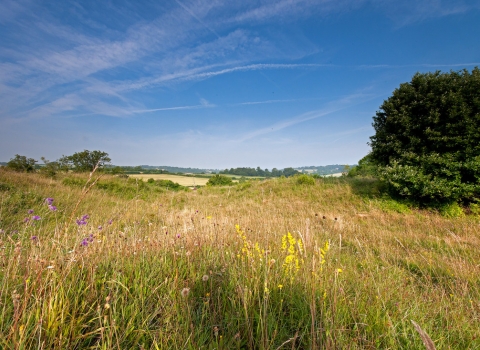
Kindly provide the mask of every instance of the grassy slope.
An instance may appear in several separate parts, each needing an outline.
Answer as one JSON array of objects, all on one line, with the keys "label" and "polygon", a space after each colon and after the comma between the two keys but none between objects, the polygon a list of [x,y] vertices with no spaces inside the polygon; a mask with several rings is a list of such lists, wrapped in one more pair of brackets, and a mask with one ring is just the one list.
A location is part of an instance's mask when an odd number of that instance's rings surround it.
[{"label": "grassy slope", "polygon": [[[416,321],[430,336],[438,348],[480,349],[479,317],[480,313],[480,227],[478,217],[447,219],[425,211],[411,211],[394,202],[368,197],[376,187],[370,182],[353,182],[342,179],[317,179],[315,185],[299,185],[294,178],[248,183],[228,188],[203,188],[197,191],[177,192],[141,186],[132,187],[115,179],[105,178],[101,188],[92,188],[75,210],[83,189],[67,181],[46,179],[34,174],[14,174],[0,171],[0,230],[0,292],[0,348],[102,348],[189,349],[238,348],[273,349],[342,348],[423,349],[423,345],[410,320]],[[44,203],[45,197],[54,197],[58,212],[51,212]],[[87,225],[77,226],[74,221],[84,214],[90,214]],[[34,223],[24,223],[23,218],[38,214],[42,219]]]}]

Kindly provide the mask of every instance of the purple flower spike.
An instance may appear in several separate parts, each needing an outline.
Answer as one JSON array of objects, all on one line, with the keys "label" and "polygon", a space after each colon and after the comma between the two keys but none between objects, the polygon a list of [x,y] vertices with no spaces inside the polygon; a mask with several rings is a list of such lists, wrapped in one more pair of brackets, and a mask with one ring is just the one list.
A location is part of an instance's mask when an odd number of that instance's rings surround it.
[{"label": "purple flower spike", "polygon": [[42,218],[41,217],[36,215],[32,217],[32,220],[38,221]]},{"label": "purple flower spike", "polygon": [[39,236],[32,236],[31,239],[33,241],[37,241],[38,237]]},{"label": "purple flower spike", "polygon": [[88,242],[87,239],[83,239],[80,245],[85,247],[88,246]]},{"label": "purple flower spike", "polygon": [[180,234],[177,234],[177,238],[180,238]]},{"label": "purple flower spike", "polygon": [[48,205],[48,208],[52,211],[57,211],[57,207],[53,205]]},{"label": "purple flower spike", "polygon": [[48,197],[50,198],[46,198],[45,201],[47,204],[48,205],[52,205],[52,204],[54,200],[55,199]]},{"label": "purple flower spike", "polygon": [[33,209],[29,209],[28,212],[28,214],[33,214],[34,212],[34,210]]},{"label": "purple flower spike", "polygon": [[86,225],[87,223],[86,221],[82,220],[76,220],[77,225],[79,226]]},{"label": "purple flower spike", "polygon": [[83,214],[82,219],[83,221],[88,220],[90,218],[88,214],[84,215]]},{"label": "purple flower spike", "polygon": [[113,220],[109,220],[108,223],[110,226],[113,222]]}]

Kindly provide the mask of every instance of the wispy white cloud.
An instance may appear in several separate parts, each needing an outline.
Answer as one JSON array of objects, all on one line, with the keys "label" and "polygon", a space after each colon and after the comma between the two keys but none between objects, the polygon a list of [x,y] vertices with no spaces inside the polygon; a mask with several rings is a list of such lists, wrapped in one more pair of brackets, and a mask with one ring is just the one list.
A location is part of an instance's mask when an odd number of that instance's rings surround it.
[{"label": "wispy white cloud", "polygon": [[373,94],[355,93],[335,101],[328,103],[324,108],[307,112],[289,119],[278,122],[267,127],[261,128],[250,132],[237,139],[237,142],[242,142],[271,133],[280,131],[280,130],[311,120],[319,118],[350,107],[356,104],[365,102],[367,100],[376,97]]},{"label": "wispy white cloud", "polygon": [[275,100],[255,101],[248,102],[244,102],[232,104],[233,106],[248,105],[249,105],[270,104],[275,103],[296,102],[304,99],[277,99]]},{"label": "wispy white cloud", "polygon": [[200,100],[200,104],[198,105],[194,105],[180,106],[172,107],[156,108],[152,109],[134,110],[131,112],[137,114],[155,112],[160,111],[164,111],[185,110],[196,109],[207,108],[211,108],[215,107],[215,105],[210,103],[206,100],[202,98]]},{"label": "wispy white cloud", "polygon": [[208,25],[201,19],[191,10],[181,2],[179,0],[175,0],[182,8],[194,18],[213,34],[220,38],[220,35],[213,29]]},{"label": "wispy white cloud", "polygon": [[470,67],[479,66],[480,62],[468,62],[464,63],[456,63],[452,64],[446,63],[447,64],[433,63],[421,63],[417,64],[395,65],[386,64],[370,65],[360,65],[344,66],[345,68],[364,69],[390,69],[413,68],[421,67],[428,68],[449,68],[466,67]]},{"label": "wispy white cloud", "polygon": [[372,3],[381,9],[400,27],[427,20],[433,18],[437,18],[464,13],[470,10],[480,8],[480,1],[476,0],[422,0],[424,1],[410,0],[399,1],[393,0],[371,0]]},{"label": "wispy white cloud", "polygon": [[310,69],[326,67],[332,67],[332,65],[326,64],[266,64],[260,63],[258,64],[243,65],[217,70],[210,70],[216,66],[213,65],[178,71],[174,73],[170,73],[156,77],[143,79],[126,83],[122,83],[118,85],[118,90],[135,90],[144,88],[155,85],[176,82],[208,79],[213,77],[236,72],[242,72],[259,70],[288,69]]}]

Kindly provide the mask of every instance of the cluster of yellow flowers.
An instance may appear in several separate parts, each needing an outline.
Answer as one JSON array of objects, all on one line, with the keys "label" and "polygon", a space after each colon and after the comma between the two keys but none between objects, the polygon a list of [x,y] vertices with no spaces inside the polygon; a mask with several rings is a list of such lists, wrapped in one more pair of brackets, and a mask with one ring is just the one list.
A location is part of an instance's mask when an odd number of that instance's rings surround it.
[{"label": "cluster of yellow flowers", "polygon": [[293,279],[300,269],[301,265],[303,261],[301,254],[303,253],[303,245],[301,239],[295,239],[289,231],[287,234],[282,237],[282,251],[287,254],[287,255],[282,266],[285,277],[289,278],[292,283]]},{"label": "cluster of yellow flowers", "polygon": [[241,229],[239,225],[237,225],[239,224],[235,225],[236,231],[243,243],[242,249],[241,250],[243,255],[247,257],[248,259],[249,260],[254,261],[257,257],[259,262],[263,262],[266,255],[265,249],[261,248],[258,242],[256,242],[252,247],[252,243],[247,239],[246,235]]},{"label": "cluster of yellow flowers", "polygon": [[326,254],[329,250],[330,246],[328,241],[326,241],[324,247],[319,249],[320,263],[323,265],[325,262],[325,256]]},{"label": "cluster of yellow flowers", "polygon": [[248,258],[253,258],[253,253],[251,249],[251,245],[247,238],[245,234],[241,229],[239,225],[235,225],[236,231],[238,235],[241,239],[243,243],[242,249],[241,250],[244,255]]}]

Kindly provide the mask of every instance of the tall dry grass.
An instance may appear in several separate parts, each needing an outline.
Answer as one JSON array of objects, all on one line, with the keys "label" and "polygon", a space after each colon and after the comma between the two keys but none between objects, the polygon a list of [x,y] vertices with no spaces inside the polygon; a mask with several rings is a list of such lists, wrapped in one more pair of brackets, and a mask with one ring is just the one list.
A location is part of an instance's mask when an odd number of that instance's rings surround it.
[{"label": "tall dry grass", "polygon": [[[295,178],[249,182],[226,188],[203,188],[193,191],[160,190],[106,176],[78,203],[86,177],[47,179],[35,174],[17,174],[0,170],[0,348],[11,349],[291,349],[425,349],[424,342],[413,324],[412,319],[439,349],[480,349],[480,250],[479,217],[447,219],[433,212],[411,209],[392,200],[378,197],[375,182],[341,179],[319,179],[312,185],[298,183]],[[53,198],[58,211],[50,211],[44,198]]]}]

